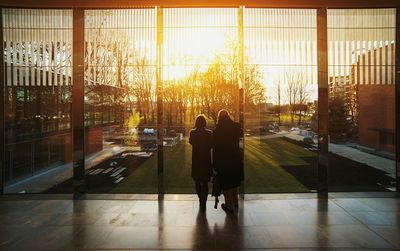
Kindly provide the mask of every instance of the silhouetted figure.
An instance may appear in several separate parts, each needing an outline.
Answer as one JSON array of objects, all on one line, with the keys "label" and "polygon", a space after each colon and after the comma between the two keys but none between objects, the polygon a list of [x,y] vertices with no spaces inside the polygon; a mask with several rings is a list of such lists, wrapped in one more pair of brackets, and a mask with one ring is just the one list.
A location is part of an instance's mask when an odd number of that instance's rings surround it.
[{"label": "silhouetted figure", "polygon": [[243,131],[239,123],[234,122],[230,117],[228,112],[225,109],[218,112],[218,122],[213,134],[213,164],[214,168],[217,172],[221,188],[223,192],[225,200],[225,204],[220,204],[223,210],[232,214],[235,206],[238,206],[238,188],[243,180],[244,176],[242,156],[239,145],[240,138],[243,136]]},{"label": "silhouetted figure", "polygon": [[189,141],[192,146],[192,178],[194,179],[196,186],[196,191],[199,198],[200,205],[200,209],[204,212],[206,208],[206,204],[208,193],[208,183],[213,172],[212,167],[211,160],[212,136],[212,131],[205,129],[206,124],[206,120],[204,115],[200,115],[196,118],[195,125],[195,129],[190,131],[190,136]]}]

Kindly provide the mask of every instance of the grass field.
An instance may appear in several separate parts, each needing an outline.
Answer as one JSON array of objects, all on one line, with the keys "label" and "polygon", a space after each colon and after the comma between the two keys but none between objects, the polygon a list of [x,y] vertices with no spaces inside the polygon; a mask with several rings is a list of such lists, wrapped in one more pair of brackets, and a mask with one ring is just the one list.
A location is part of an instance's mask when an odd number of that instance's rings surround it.
[{"label": "grass field", "polygon": [[[289,166],[293,167],[300,166],[303,168],[308,165],[310,169],[314,168],[302,159],[302,157],[314,157],[316,154],[301,147],[282,139],[276,138],[264,140],[250,139],[246,139],[245,162],[245,193],[252,193],[281,192],[306,192],[310,190],[282,167]],[[164,147],[164,177],[165,193],[195,193],[193,181],[191,177],[191,147],[186,140],[173,147]],[[157,156],[154,155],[141,165],[129,176],[113,189],[112,193],[157,193]]]}]

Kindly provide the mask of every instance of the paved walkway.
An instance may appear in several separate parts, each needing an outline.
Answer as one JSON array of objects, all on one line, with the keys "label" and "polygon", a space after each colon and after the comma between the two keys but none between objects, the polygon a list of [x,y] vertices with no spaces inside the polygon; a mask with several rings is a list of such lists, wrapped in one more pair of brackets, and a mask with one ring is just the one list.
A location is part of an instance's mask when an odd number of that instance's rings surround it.
[{"label": "paved walkway", "polygon": [[[23,180],[14,184],[10,185],[5,188],[5,193],[41,193],[54,186],[61,183],[66,180],[70,179],[73,175],[72,162],[67,164],[61,165],[44,172]],[[137,150],[130,147],[121,147],[113,145],[107,144],[103,144],[103,150],[90,156],[86,159],[85,164],[86,170],[109,158],[126,150]]]},{"label": "paved walkway", "polygon": [[349,146],[342,145],[330,143],[329,146],[329,151],[339,155],[367,165],[388,173],[388,177],[389,176],[395,179],[395,161],[390,159],[367,153]]},{"label": "paved walkway", "polygon": [[[349,159],[353,160],[357,162],[362,163],[382,171],[387,172],[389,177],[395,178],[395,161],[387,158],[381,157],[380,156],[365,152],[350,146],[337,144],[329,143],[329,151],[336,154]],[[298,141],[302,141],[304,137],[300,135],[295,132],[290,132],[282,131],[272,136],[275,137],[287,137]]]},{"label": "paved walkway", "polygon": [[96,195],[97,199],[75,200],[51,197],[52,199],[24,196],[18,198],[12,197],[0,197],[0,250],[130,250],[135,249],[158,250],[162,249],[177,250],[181,249],[192,250],[218,249],[225,250],[253,249],[336,250],[357,250],[361,249],[380,250],[389,250],[400,249],[400,199],[395,197],[391,196],[354,198],[352,194],[337,197],[333,195],[328,199],[318,199],[315,194],[292,194],[260,196],[260,199],[240,201],[239,211],[232,215],[228,215],[220,209],[213,209],[213,201],[208,202],[206,214],[198,211],[198,203],[195,199],[175,194],[162,201],[141,199],[108,200],[100,199],[103,195]]}]

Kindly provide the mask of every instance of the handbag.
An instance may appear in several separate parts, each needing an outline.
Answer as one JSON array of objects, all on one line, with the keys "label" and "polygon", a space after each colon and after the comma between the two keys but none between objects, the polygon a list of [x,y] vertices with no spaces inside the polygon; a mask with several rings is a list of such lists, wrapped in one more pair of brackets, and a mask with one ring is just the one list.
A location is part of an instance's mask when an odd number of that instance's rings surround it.
[{"label": "handbag", "polygon": [[222,195],[221,194],[221,189],[218,176],[215,172],[212,178],[212,196],[216,197],[215,198],[215,202],[214,207],[216,210],[219,202],[218,196]]}]

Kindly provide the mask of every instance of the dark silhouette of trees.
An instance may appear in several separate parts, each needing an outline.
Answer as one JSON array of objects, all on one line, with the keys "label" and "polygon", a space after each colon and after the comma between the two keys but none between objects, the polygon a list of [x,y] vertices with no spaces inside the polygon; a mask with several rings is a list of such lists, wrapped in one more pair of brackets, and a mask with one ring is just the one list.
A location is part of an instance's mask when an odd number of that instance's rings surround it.
[{"label": "dark silhouette of trees", "polygon": [[308,82],[304,72],[289,71],[285,74],[287,84],[285,90],[287,99],[289,103],[290,111],[291,123],[293,126],[294,122],[295,115],[297,115],[298,119],[297,123],[301,125],[302,117],[308,108],[307,103],[309,100],[309,95]]},{"label": "dark silhouette of trees", "polygon": [[[226,51],[216,54],[211,63],[207,65],[189,64],[187,74],[173,79],[163,78],[163,93],[164,119],[167,127],[192,125],[197,114],[204,113],[216,123],[218,110],[225,108],[229,110],[233,117],[238,118],[239,102],[239,92],[240,88],[244,89],[246,111],[257,113],[261,103],[265,103],[265,91],[262,81],[262,74],[257,65],[249,65],[246,69],[246,74],[240,72],[238,51],[236,42],[228,42]],[[117,109],[124,110],[120,113],[127,120],[134,117],[136,122],[138,117],[141,125],[154,125],[156,120],[156,96],[155,67],[147,56],[139,51],[133,51],[128,41],[124,35],[117,41],[107,41],[102,38],[113,35],[112,31],[101,29],[102,22],[97,30],[93,30],[88,41],[86,41],[86,65],[85,78],[86,82],[85,91],[87,105],[90,109],[89,116],[97,116],[100,106],[118,103],[118,109],[113,107],[110,117],[117,113]],[[172,66],[177,66],[181,63],[185,63],[188,59],[183,58],[176,62],[171,62]],[[240,80],[240,76],[245,76],[243,84]],[[168,72],[169,66],[163,69]]]},{"label": "dark silhouette of trees", "polygon": [[150,67],[147,58],[140,58],[135,61],[133,68],[133,78],[132,83],[126,87],[131,91],[129,93],[133,95],[133,99],[129,98],[130,102],[135,99],[136,103],[136,109],[143,118],[143,123],[147,125],[150,121],[153,125],[155,122],[155,89],[154,72],[153,67]]},{"label": "dark silhouette of trees", "polygon": [[335,97],[330,99],[329,104],[329,131],[332,138],[336,138],[344,136],[346,136],[342,134],[347,134],[350,128],[350,124],[348,120],[347,119],[347,115],[346,105],[344,99],[341,97]]},{"label": "dark silhouette of trees", "polygon": [[[233,117],[237,118],[239,107],[240,70],[238,66],[238,56],[233,45],[231,50],[227,53],[218,54],[210,64],[206,67],[198,65],[193,65],[189,74],[181,79],[175,80],[164,80],[163,84],[164,92],[164,112],[166,119],[167,126],[178,125],[192,124],[197,114],[202,113],[211,119],[216,123],[219,109],[228,109]],[[246,111],[256,113],[261,103],[265,102],[265,90],[262,81],[262,74],[257,65],[249,65],[246,69],[245,79],[243,85],[245,96],[245,103]]]},{"label": "dark silhouette of trees", "polygon": [[262,82],[262,74],[260,70],[258,65],[251,65],[247,67],[247,71],[245,75],[244,94],[245,92],[245,106],[247,111],[253,112],[257,112],[260,104],[265,103],[266,99],[264,86]]},{"label": "dark silhouette of trees", "polygon": [[278,116],[278,125],[281,125],[281,108],[282,94],[281,81],[279,80],[278,79],[275,83],[275,96],[277,104],[274,108],[275,114],[279,115]]}]

